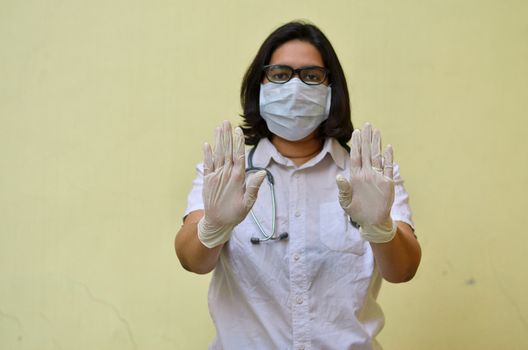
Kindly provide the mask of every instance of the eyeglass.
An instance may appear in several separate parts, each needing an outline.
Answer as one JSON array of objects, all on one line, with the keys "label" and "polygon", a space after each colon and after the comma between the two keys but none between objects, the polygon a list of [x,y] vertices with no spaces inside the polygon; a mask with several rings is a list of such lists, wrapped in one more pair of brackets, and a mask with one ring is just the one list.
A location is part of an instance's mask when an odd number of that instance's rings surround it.
[{"label": "eyeglass", "polygon": [[297,74],[302,82],[308,85],[320,85],[325,81],[329,73],[329,70],[325,68],[317,66],[308,66],[295,69],[286,65],[267,65],[263,67],[266,77],[270,82],[278,84],[283,84],[291,80],[294,75]]}]

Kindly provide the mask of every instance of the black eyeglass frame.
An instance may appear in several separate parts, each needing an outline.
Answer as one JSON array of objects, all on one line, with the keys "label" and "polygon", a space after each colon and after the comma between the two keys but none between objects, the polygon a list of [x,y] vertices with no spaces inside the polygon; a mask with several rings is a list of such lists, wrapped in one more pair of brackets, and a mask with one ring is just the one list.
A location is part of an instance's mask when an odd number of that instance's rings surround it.
[{"label": "black eyeglass frame", "polygon": [[[326,68],[318,66],[312,65],[314,66],[306,66],[295,69],[287,65],[275,64],[270,65],[265,65],[262,70],[263,70],[264,74],[268,80],[272,83],[277,84],[284,84],[291,80],[296,74],[302,82],[308,85],[314,86],[323,84],[324,82],[328,80],[330,74],[330,70]],[[271,80],[268,75],[268,70],[274,67],[290,69],[291,73],[289,79],[283,82],[279,82]],[[322,81],[318,83],[312,83],[304,81],[300,72],[311,69],[317,69],[324,72],[324,77]]]}]

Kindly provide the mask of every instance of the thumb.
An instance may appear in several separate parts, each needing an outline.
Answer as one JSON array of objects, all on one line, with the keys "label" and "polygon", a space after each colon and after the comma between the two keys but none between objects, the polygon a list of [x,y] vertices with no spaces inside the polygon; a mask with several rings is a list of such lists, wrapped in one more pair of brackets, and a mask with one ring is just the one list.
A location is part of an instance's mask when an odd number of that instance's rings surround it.
[{"label": "thumb", "polygon": [[244,196],[244,204],[247,210],[249,211],[255,203],[259,189],[263,181],[266,176],[266,171],[262,170],[248,177],[246,189]]},{"label": "thumb", "polygon": [[344,177],[341,174],[337,175],[336,180],[337,186],[339,190],[339,202],[342,207],[345,208],[351,203],[353,194],[352,187],[349,181]]}]

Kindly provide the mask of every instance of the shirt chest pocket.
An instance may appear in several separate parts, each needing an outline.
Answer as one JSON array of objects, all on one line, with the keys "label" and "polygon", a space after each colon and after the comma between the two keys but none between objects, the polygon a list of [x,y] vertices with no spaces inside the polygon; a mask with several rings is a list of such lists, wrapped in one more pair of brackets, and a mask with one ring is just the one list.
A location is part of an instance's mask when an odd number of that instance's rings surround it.
[{"label": "shirt chest pocket", "polygon": [[319,235],[321,243],[330,250],[351,253],[358,255],[363,255],[366,250],[366,241],[360,238],[359,230],[352,226],[347,215],[345,213],[338,202],[328,202],[326,203],[321,203],[319,207]]}]

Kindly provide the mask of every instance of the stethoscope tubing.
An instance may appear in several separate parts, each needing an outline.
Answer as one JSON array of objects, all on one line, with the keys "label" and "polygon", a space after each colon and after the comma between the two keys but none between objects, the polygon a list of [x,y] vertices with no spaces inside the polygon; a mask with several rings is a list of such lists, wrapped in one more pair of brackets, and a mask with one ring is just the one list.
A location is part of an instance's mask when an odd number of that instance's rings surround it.
[{"label": "stethoscope tubing", "polygon": [[276,237],[276,201],[274,185],[274,177],[268,169],[260,167],[255,167],[253,164],[253,155],[255,151],[256,147],[255,145],[250,151],[248,155],[248,166],[246,169],[246,174],[248,174],[260,171],[265,171],[268,184],[270,189],[272,218],[271,223],[271,232],[268,234],[254,213],[253,209],[250,210],[250,213],[262,236],[261,238],[255,237],[251,237],[251,242],[255,244],[271,240],[282,240],[287,238],[289,236],[286,234],[282,234]]},{"label": "stethoscope tubing", "polygon": [[263,170],[266,171],[266,175],[271,195],[271,205],[272,205],[271,209],[272,213],[271,228],[271,233],[267,233],[260,222],[257,218],[252,209],[251,208],[250,213],[255,223],[259,229],[264,238],[261,238],[260,241],[266,241],[274,238],[275,233],[276,219],[276,203],[275,192],[274,188],[273,175],[267,169],[263,168],[253,167],[246,169],[246,174],[247,174]]}]

